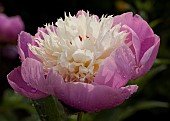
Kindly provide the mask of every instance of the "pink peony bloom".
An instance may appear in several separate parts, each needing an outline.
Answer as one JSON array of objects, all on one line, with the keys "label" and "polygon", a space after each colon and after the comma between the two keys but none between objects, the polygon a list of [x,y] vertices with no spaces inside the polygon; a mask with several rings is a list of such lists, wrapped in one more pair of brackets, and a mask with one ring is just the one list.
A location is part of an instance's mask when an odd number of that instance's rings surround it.
[{"label": "pink peony bloom", "polygon": [[99,19],[96,15],[90,15],[89,12],[79,11],[76,16],[65,15],[65,19],[58,19],[55,25],[46,25],[45,28],[38,28],[38,32],[33,36],[25,32],[20,33],[18,41],[18,52],[22,61],[22,65],[16,68],[11,72],[7,76],[9,84],[11,85],[13,89],[22,95],[34,99],[39,99],[51,95],[57,97],[59,100],[72,107],[84,111],[93,112],[108,108],[114,107],[122,103],[127,99],[135,92],[137,91],[138,85],[127,85],[128,81],[138,77],[149,71],[157,55],[159,43],[159,39],[152,31],[148,24],[138,15],[133,16],[130,12],[117,16],[103,16]]},{"label": "pink peony bloom", "polygon": [[18,34],[22,31],[24,30],[24,24],[20,16],[15,16],[9,17],[4,14],[5,13],[0,13],[0,42],[3,42],[7,43],[5,42],[15,43],[18,37]]}]

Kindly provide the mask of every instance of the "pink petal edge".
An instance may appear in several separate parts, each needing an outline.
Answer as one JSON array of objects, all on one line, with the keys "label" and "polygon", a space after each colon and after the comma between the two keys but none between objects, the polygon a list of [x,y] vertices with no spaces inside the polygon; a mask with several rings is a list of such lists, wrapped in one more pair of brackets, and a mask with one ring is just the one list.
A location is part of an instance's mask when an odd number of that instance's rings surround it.
[{"label": "pink petal edge", "polygon": [[77,83],[72,82],[74,83],[67,83],[63,84],[66,86],[60,86],[60,93],[58,93],[59,88],[58,90],[56,87],[56,97],[60,100],[64,102],[66,104],[76,109],[77,109],[90,112],[98,111],[103,109],[110,108],[114,107],[124,102],[126,98],[127,99],[128,99],[130,95],[136,92],[137,88],[139,88],[135,85],[132,85],[124,87],[118,88],[119,89],[114,89],[110,87],[102,85],[95,85],[77,82]]},{"label": "pink petal edge", "polygon": [[18,67],[16,68],[7,75],[7,78],[10,85],[15,91],[25,97],[33,99],[38,99],[43,98],[48,96],[48,95],[34,88],[33,88],[25,82],[24,81],[21,75],[21,67]]},{"label": "pink petal edge", "polygon": [[120,15],[114,16],[114,21],[113,26],[120,23],[123,25],[121,26],[125,25],[129,26],[139,37],[141,42],[143,39],[144,41],[144,39],[153,35],[154,35],[154,34],[151,28],[146,21],[137,14],[133,15],[133,13],[131,12],[127,12],[125,13],[124,13]]},{"label": "pink petal edge", "polygon": [[[111,54],[108,58],[105,59],[103,63],[99,68],[99,70],[95,78],[94,79],[94,83],[102,85],[106,85],[111,87],[114,88],[118,88],[122,86],[126,85],[126,84],[134,73],[135,67],[136,62],[135,62],[134,58],[135,58],[133,54],[130,49],[127,46],[123,46],[119,48],[114,52],[112,53]],[[120,56],[121,55],[123,56]]]},{"label": "pink petal edge", "polygon": [[[21,73],[23,77],[24,81],[31,85],[33,87],[41,91],[50,95],[54,95],[54,89],[58,84],[60,82],[64,82],[62,77],[56,74],[56,72],[53,72],[52,68],[47,74],[47,75],[44,75],[43,67],[42,63],[34,59],[30,58],[26,58],[23,62],[21,68]],[[46,76],[46,78],[44,77]],[[60,81],[61,80],[63,81]]]},{"label": "pink petal edge", "polygon": [[32,43],[33,39],[32,41],[32,36],[28,33],[23,31],[19,34],[18,41],[18,52],[22,61],[26,60],[24,59],[28,57],[29,57],[28,50],[28,43]]},{"label": "pink petal edge", "polygon": [[[31,66],[34,62],[34,68],[37,72],[36,73],[37,77],[34,77],[34,79],[32,83],[28,82],[30,85],[34,85],[37,89],[42,91],[43,92],[47,91],[48,95],[50,92],[51,94],[52,95],[56,97],[63,102],[72,107],[75,108],[85,111],[89,111],[91,112],[113,107],[119,105],[133,93],[137,90],[137,86],[135,85],[128,86],[115,89],[112,88],[104,85],[95,85],[78,82],[65,83],[63,79],[52,70],[49,71],[46,80],[39,78],[43,78],[42,77],[38,75],[41,74],[41,67],[38,66],[42,66],[39,62],[33,59],[28,58],[22,63],[24,63],[23,68],[25,64],[26,65],[28,66],[27,68],[28,72],[32,67],[28,67]],[[35,74],[35,72],[30,74],[29,79],[24,78],[24,79],[29,80],[32,78],[32,74]],[[25,69],[23,70],[26,75]],[[40,87],[44,85],[46,86],[42,87]],[[104,98],[101,97],[103,96]]]}]

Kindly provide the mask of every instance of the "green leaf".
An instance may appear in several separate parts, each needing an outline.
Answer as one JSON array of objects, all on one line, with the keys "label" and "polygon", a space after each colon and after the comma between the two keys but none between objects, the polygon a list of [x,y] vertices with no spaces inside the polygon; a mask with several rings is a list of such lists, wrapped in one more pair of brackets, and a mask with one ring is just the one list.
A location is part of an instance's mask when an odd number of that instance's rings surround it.
[{"label": "green leaf", "polygon": [[67,115],[65,111],[64,113],[64,109],[61,103],[57,100],[51,96],[49,96],[49,97],[37,100],[32,100],[33,104],[37,111],[41,120],[42,121],[63,121],[67,120],[68,116]]},{"label": "green leaf", "polygon": [[153,28],[158,25],[158,24],[162,22],[162,20],[161,19],[157,19],[152,21],[148,24],[152,27],[150,28]]},{"label": "green leaf", "polygon": [[148,110],[154,108],[169,108],[169,106],[168,102],[152,101],[143,101],[139,102],[134,105],[128,106],[124,108],[121,108],[115,112],[114,117],[115,120],[113,121],[124,121],[122,120],[126,119],[134,114],[138,111],[143,110]]}]

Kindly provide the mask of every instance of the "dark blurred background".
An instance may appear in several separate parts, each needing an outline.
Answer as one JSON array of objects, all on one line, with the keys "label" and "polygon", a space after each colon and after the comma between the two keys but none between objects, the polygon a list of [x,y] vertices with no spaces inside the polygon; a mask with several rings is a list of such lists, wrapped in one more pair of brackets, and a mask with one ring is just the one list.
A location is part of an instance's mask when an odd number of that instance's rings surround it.
[{"label": "dark blurred background", "polygon": [[[109,109],[94,113],[90,114],[86,114],[83,118],[84,121],[144,121],[142,120],[149,121],[170,121],[170,6],[170,0],[60,0],[62,1],[56,0],[41,1],[29,0],[0,0],[4,8],[3,12],[9,16],[20,15],[25,25],[25,31],[34,35],[36,32],[38,27],[43,27],[47,23],[56,22],[58,18],[64,17],[64,12],[69,13],[69,12],[73,15],[77,13],[78,10],[87,10],[91,13],[100,16],[104,14],[111,15],[111,14],[115,15],[123,13],[129,11],[131,11],[140,15],[147,21],[152,28],[155,33],[161,38],[161,43],[158,55],[154,65],[148,74],[135,81],[131,82],[131,83],[139,85],[139,90],[131,98],[121,105],[113,109]],[[13,59],[1,57],[0,62],[0,121],[40,121],[30,101],[13,92],[13,91],[7,82],[6,75],[14,68],[20,65],[20,61],[18,57]],[[75,121],[75,116],[70,117],[70,121]]]}]

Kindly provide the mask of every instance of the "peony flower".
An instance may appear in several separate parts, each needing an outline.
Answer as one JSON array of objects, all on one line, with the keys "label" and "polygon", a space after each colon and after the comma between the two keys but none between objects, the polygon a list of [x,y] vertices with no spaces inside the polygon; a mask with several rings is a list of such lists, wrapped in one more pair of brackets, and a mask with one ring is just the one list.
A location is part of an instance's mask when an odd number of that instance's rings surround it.
[{"label": "peony flower", "polygon": [[55,25],[47,25],[43,28],[38,28],[38,32],[33,36],[25,32],[20,33],[18,41],[18,52],[21,58],[22,64],[9,73],[7,77],[9,83],[15,91],[26,97],[33,99],[37,99],[52,95],[64,103],[76,109],[91,112],[97,111],[108,108],[114,107],[122,103],[137,91],[138,85],[127,85],[128,81],[139,77],[149,71],[156,57],[158,51],[159,41],[159,37],[153,34],[153,32],[147,23],[138,15],[133,16],[131,12],[125,13],[119,16],[102,16],[100,19],[98,16],[89,14],[89,12],[82,11],[78,11],[77,15],[65,15],[64,21],[62,18],[58,19]]},{"label": "peony flower", "polygon": [[13,59],[17,57],[18,56],[17,47],[16,49],[16,44],[18,36],[19,33],[24,30],[24,24],[20,16],[16,16],[10,17],[6,16],[4,13],[0,13],[0,44],[2,44],[0,51],[2,58],[4,57],[6,58]]},{"label": "peony flower", "polygon": [[20,16],[15,16],[9,17],[3,13],[0,13],[0,42],[7,43],[5,42],[10,43],[8,42],[13,43],[15,43],[18,37],[18,35],[20,32],[24,30],[24,24]]}]

